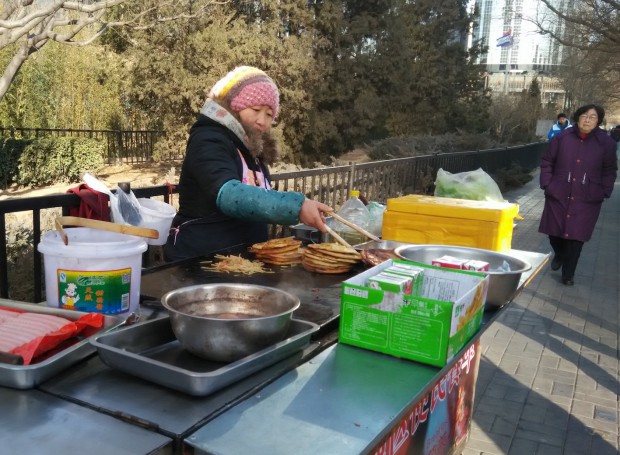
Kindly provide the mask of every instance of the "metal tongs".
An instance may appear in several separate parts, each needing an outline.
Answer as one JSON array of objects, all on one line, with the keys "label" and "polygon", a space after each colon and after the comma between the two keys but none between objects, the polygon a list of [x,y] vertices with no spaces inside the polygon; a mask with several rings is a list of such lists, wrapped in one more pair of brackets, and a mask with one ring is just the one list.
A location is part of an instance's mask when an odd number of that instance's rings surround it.
[{"label": "metal tongs", "polygon": [[[332,217],[341,223],[349,227],[365,236],[370,239],[376,241],[380,241],[379,237],[371,233],[359,226],[353,223],[334,212],[328,212],[328,215]],[[329,230],[330,229],[328,226],[328,232],[333,235]]]},{"label": "metal tongs", "polygon": [[[327,214],[343,224],[349,227],[367,237],[372,240],[376,241],[380,241],[379,237],[371,233],[359,226],[351,222],[339,215],[334,212],[326,212]],[[326,230],[336,241],[344,246],[349,248],[354,249],[351,245],[333,230],[329,225],[325,224]]]}]

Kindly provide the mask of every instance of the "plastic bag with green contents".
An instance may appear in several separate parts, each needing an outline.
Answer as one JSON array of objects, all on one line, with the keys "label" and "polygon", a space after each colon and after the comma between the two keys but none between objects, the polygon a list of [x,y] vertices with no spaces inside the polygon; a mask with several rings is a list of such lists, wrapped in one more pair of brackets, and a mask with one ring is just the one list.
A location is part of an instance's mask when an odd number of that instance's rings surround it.
[{"label": "plastic bag with green contents", "polygon": [[437,174],[434,196],[483,201],[488,201],[505,202],[497,183],[485,172],[480,168],[474,171],[470,171],[452,174],[440,168]]}]

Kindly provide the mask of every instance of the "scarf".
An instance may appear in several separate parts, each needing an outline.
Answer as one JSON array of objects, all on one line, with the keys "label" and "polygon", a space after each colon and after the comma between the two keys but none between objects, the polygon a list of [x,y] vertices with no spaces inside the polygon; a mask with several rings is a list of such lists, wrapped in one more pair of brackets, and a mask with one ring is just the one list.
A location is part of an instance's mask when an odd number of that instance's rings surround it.
[{"label": "scarf", "polygon": [[252,141],[242,125],[232,113],[212,99],[208,98],[200,111],[201,114],[218,123],[228,129],[240,139],[250,152],[254,158],[260,157],[271,166],[278,158],[279,152],[277,142],[271,133],[263,133],[261,136],[262,144],[259,150],[253,150]]},{"label": "scarf", "polygon": [[222,125],[231,131],[249,148],[249,139],[241,123],[226,109],[211,99],[207,99],[200,112],[201,114]]}]

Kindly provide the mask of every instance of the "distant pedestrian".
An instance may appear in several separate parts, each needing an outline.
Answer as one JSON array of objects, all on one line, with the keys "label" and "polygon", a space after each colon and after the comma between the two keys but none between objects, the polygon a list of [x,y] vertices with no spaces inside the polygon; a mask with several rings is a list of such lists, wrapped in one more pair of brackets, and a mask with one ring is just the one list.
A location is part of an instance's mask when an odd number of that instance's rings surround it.
[{"label": "distant pedestrian", "polygon": [[570,122],[567,118],[566,114],[562,113],[557,115],[557,121],[552,126],[548,134],[548,140],[551,141],[552,137],[557,134],[563,131],[567,128],[571,126]]},{"label": "distant pedestrian", "polygon": [[574,126],[557,135],[550,143],[541,163],[540,186],[545,191],[545,204],[539,227],[540,232],[548,235],[554,255],[551,265],[552,270],[562,269],[562,283],[569,286],[574,284],[574,275],[583,244],[590,239],[599,215],[603,200],[611,196],[617,173],[617,162],[614,142],[599,125],[603,122],[605,113],[602,107],[591,104],[578,108],[574,115]]}]

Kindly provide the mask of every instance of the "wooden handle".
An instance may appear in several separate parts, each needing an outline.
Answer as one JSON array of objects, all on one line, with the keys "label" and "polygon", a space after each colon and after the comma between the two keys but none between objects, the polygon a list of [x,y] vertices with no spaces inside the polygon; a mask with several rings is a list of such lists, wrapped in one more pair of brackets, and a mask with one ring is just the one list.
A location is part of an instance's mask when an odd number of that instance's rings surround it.
[{"label": "wooden handle", "polygon": [[59,218],[55,218],[55,225],[56,229],[59,233],[59,234],[65,245],[68,245],[68,237],[62,226],[61,222],[60,222]]},{"label": "wooden handle", "polygon": [[334,231],[326,223],[326,229],[329,234],[338,242],[344,246],[350,248],[355,251],[351,245]]},{"label": "wooden handle", "polygon": [[62,216],[57,219],[61,226],[71,225],[76,226],[86,227],[103,230],[130,235],[155,239],[159,238],[159,233],[157,230],[148,228],[119,224],[85,218],[70,216]]},{"label": "wooden handle", "polygon": [[373,234],[358,226],[339,215],[334,212],[328,212],[328,215],[333,217],[333,218],[360,233],[372,240],[379,241],[380,238]]}]

